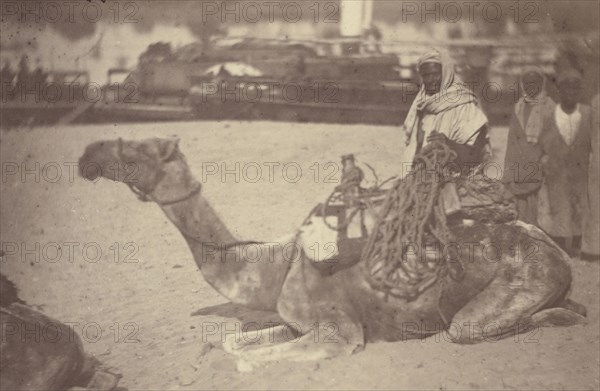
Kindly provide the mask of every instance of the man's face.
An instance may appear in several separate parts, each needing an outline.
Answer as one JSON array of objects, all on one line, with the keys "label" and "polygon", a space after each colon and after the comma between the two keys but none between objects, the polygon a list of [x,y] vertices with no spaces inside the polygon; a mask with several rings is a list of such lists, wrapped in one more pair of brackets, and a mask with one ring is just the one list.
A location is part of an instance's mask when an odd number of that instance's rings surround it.
[{"label": "man's face", "polygon": [[442,68],[441,64],[429,62],[422,64],[419,68],[419,72],[424,85],[426,95],[433,95],[439,92],[441,87],[442,77]]},{"label": "man's face", "polygon": [[531,98],[535,98],[541,92],[543,84],[543,80],[542,76],[535,72],[529,72],[525,74],[524,73],[522,81],[525,94]]},{"label": "man's face", "polygon": [[561,103],[567,105],[575,105],[579,100],[581,92],[581,83],[579,79],[572,78],[561,81],[558,86],[559,91],[559,95]]}]

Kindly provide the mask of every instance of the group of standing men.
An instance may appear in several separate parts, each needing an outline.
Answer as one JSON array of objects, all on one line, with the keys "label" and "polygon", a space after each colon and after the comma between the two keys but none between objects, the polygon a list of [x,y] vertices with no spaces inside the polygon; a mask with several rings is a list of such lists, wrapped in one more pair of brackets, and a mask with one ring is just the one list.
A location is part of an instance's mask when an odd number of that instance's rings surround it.
[{"label": "group of standing men", "polygon": [[521,74],[521,87],[523,95],[516,105],[510,125],[505,161],[504,181],[516,198],[520,220],[540,227],[560,246],[570,255],[587,259],[597,259],[600,253],[599,248],[600,233],[599,176],[599,94],[593,98],[590,105],[580,103],[584,80],[581,73],[573,68],[562,69],[557,75],[558,103],[549,97],[546,89],[547,77],[536,68],[528,68]]},{"label": "group of standing men", "polygon": [[[520,76],[522,96],[515,106],[509,129],[502,182],[516,198],[519,220],[540,227],[571,256],[596,260],[600,257],[599,243],[600,237],[599,152],[600,142],[599,95],[594,96],[590,106],[582,103],[583,78],[580,72],[573,68],[559,70],[555,79],[558,92],[557,103],[548,94],[546,89],[548,80],[545,74],[535,67],[525,68]],[[418,150],[428,142],[446,142],[457,154],[457,162],[472,165],[484,162],[489,151],[487,119],[476,96],[465,86],[454,72],[454,66],[448,55],[432,49],[423,55],[418,62],[418,70],[422,80],[422,86],[407,116],[404,126],[407,145],[414,141]]]}]

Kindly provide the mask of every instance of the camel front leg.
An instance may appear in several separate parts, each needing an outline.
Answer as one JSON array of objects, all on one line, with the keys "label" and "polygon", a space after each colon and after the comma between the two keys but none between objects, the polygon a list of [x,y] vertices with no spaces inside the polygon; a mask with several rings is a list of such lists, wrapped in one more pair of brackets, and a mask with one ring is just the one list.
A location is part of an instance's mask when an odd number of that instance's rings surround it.
[{"label": "camel front leg", "polygon": [[364,337],[362,325],[358,322],[352,320],[336,310],[332,310],[328,321],[316,322],[309,328],[302,330],[299,325],[284,325],[276,327],[269,331],[270,338],[255,344],[246,344],[229,351],[239,357],[237,367],[240,372],[250,371],[264,363],[281,360],[294,361],[311,361],[350,355],[364,346]]},{"label": "camel front leg", "polygon": [[241,337],[236,334],[226,334],[223,343],[223,350],[230,354],[239,355],[246,349],[249,349],[288,342],[299,338],[299,334],[297,329],[285,324],[246,332]]}]

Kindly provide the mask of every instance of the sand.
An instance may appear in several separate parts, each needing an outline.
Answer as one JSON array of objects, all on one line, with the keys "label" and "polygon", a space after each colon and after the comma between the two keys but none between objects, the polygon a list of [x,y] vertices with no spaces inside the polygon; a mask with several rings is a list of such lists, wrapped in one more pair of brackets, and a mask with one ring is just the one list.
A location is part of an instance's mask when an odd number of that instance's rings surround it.
[{"label": "sand", "polygon": [[[1,132],[0,148],[2,165],[0,239],[5,252],[0,271],[16,283],[23,299],[57,320],[71,323],[84,342],[85,349],[124,377],[119,384],[132,390],[268,389],[523,389],[599,389],[599,297],[600,289],[599,264],[571,260],[574,280],[572,298],[588,306],[588,324],[564,328],[548,328],[507,339],[466,346],[451,344],[441,334],[424,340],[368,344],[365,350],[353,356],[315,362],[274,362],[249,373],[236,372],[235,358],[224,352],[219,344],[223,333],[234,331],[255,320],[265,321],[266,315],[231,305],[204,281],[181,235],[154,204],[140,202],[125,185],[102,179],[93,183],[78,177],[74,165],[89,142],[105,139],[177,136],[195,176],[204,184],[203,193],[238,238],[272,240],[292,232],[316,203],[322,202],[339,179],[339,156],[354,152],[360,162],[369,162],[383,179],[402,170],[404,150],[398,130],[392,127],[245,122],[189,122],[181,123],[98,125],[23,129]],[[500,152],[506,129],[498,128],[492,133],[495,148]],[[223,169],[231,171],[222,178]]]}]

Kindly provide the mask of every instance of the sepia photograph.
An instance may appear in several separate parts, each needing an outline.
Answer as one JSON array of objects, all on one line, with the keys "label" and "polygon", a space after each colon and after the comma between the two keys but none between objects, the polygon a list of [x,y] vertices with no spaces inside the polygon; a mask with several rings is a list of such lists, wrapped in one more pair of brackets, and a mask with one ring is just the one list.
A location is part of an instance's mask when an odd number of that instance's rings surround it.
[{"label": "sepia photograph", "polygon": [[3,0],[0,5],[0,390],[9,391],[298,390],[600,390],[600,0]]}]

